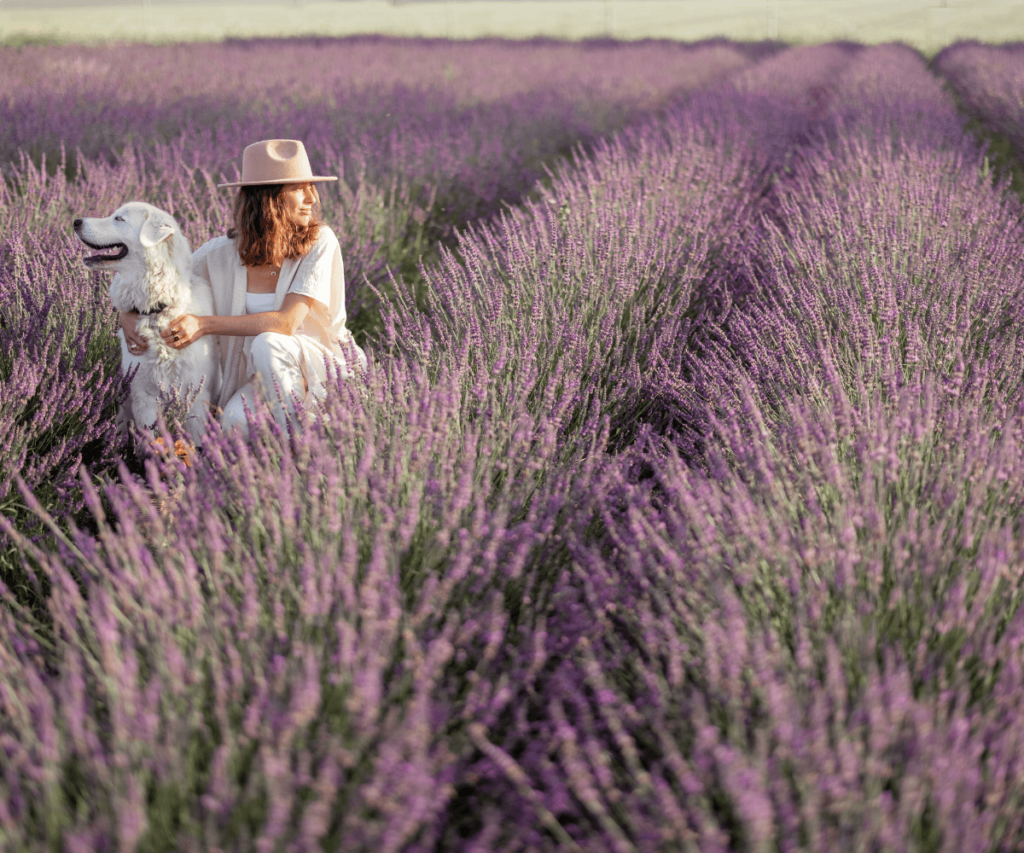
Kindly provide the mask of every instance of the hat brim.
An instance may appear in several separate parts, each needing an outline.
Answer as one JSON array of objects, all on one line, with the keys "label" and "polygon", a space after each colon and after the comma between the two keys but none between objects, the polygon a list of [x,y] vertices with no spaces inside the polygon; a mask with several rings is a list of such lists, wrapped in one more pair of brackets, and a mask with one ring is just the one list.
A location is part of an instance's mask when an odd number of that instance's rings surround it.
[{"label": "hat brim", "polygon": [[221,183],[217,184],[218,188],[230,187],[255,186],[281,184],[326,182],[338,180],[337,176],[308,176],[310,177],[279,179],[275,179],[260,181],[244,181]]}]

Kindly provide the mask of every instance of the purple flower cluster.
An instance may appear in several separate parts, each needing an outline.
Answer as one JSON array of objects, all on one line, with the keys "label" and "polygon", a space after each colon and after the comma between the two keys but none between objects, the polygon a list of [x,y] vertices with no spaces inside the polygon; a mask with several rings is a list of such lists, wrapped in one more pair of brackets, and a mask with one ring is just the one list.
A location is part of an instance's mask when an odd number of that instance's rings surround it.
[{"label": "purple flower cluster", "polygon": [[[33,527],[38,526],[16,490],[14,480],[19,476],[37,497],[63,517],[83,509],[76,471],[82,461],[98,470],[111,469],[125,445],[115,432],[114,419],[118,406],[127,396],[129,383],[119,370],[117,351],[113,344],[109,302],[80,263],[81,254],[61,239],[55,247],[41,232],[13,227],[5,231],[0,246],[0,431],[0,512]],[[5,554],[0,560],[7,581],[9,568]],[[0,543],[9,544],[1,534]]]},{"label": "purple flower cluster", "polygon": [[[46,844],[71,851],[173,849],[462,851],[1013,850],[1024,846],[1023,615],[1019,607],[1024,548],[1024,265],[1021,203],[989,175],[949,96],[916,53],[902,46],[822,45],[774,53],[559,162],[523,201],[492,220],[467,224],[414,281],[393,283],[365,377],[335,382],[315,424],[283,433],[262,403],[253,408],[248,443],[210,423],[203,454],[190,465],[149,459],[145,478],[80,479],[97,530],[55,528],[52,545],[32,545],[2,518],[0,530],[21,541],[27,567],[51,584],[46,620],[17,606],[0,608],[0,837],[15,850]],[[95,160],[61,198],[141,187],[172,200],[196,234],[225,215],[210,176],[148,176],[147,156],[109,166]],[[8,187],[3,210],[25,232],[54,227]],[[18,187],[43,186],[47,171],[22,162]],[[186,185],[208,189],[186,202]]]}]

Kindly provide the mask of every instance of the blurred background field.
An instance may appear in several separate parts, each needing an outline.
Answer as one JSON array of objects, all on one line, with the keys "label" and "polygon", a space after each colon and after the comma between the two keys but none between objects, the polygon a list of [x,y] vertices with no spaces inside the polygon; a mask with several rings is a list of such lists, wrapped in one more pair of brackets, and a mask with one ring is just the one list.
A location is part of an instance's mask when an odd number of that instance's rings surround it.
[{"label": "blurred background field", "polygon": [[484,37],[582,39],[607,37],[622,39],[664,38],[689,41],[717,37],[745,40],[770,38],[795,43],[848,40],[874,44],[898,39],[930,53],[960,38],[997,42],[1024,38],[1024,4],[1015,0],[906,0],[896,3],[879,0],[601,0],[465,0],[394,2],[379,0],[308,2],[301,0],[267,0],[245,3],[226,2],[192,3],[169,0],[131,0],[102,4],[71,0],[0,0],[0,41],[13,42],[42,39],[74,41],[116,39],[160,42],[277,35],[331,35],[383,34],[399,36],[464,39]]}]

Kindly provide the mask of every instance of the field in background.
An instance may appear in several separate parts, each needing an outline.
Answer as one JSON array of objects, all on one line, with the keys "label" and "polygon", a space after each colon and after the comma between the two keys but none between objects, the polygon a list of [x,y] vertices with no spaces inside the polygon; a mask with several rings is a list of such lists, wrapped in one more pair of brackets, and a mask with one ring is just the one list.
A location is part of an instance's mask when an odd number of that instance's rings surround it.
[{"label": "field in background", "polygon": [[604,37],[623,39],[664,38],[690,41],[719,36],[741,40],[773,38],[800,43],[847,39],[869,44],[900,40],[929,53],[957,39],[1003,41],[1024,38],[1024,4],[1005,0],[908,0],[896,3],[879,0],[713,0],[543,0],[389,3],[373,0],[346,2],[287,2],[197,4],[156,2],[65,8],[24,8],[28,0],[0,1],[0,41],[11,43],[42,38],[61,40],[129,39],[159,42],[234,37],[313,34],[322,35],[384,34],[400,36],[465,39],[482,37],[578,39]]}]

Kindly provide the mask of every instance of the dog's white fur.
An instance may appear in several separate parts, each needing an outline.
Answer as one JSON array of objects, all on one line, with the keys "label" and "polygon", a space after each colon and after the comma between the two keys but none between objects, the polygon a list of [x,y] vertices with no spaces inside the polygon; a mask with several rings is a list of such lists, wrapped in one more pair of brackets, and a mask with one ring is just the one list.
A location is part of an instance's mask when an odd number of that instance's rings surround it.
[{"label": "dog's white fur", "polygon": [[199,316],[214,314],[213,295],[208,283],[191,278],[190,270],[192,251],[172,215],[144,202],[129,202],[105,218],[83,218],[75,221],[74,231],[82,242],[94,249],[118,249],[117,254],[97,255],[83,259],[89,269],[115,272],[109,292],[116,310],[146,312],[164,306],[159,312],[141,316],[136,329],[149,347],[137,355],[129,350],[123,332],[119,330],[123,372],[139,366],[131,385],[130,404],[121,414],[122,423],[132,419],[138,427],[149,428],[155,425],[163,398],[173,389],[185,396],[199,389],[184,425],[195,445],[200,441],[211,399],[216,395],[220,379],[219,360],[215,338],[208,335],[178,350],[166,345],[161,335],[171,321],[184,314]]}]

